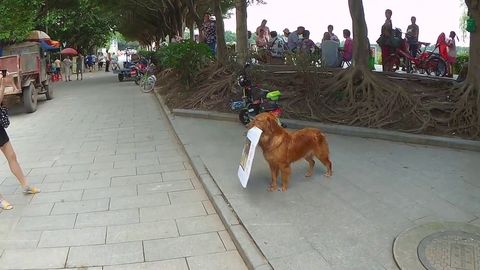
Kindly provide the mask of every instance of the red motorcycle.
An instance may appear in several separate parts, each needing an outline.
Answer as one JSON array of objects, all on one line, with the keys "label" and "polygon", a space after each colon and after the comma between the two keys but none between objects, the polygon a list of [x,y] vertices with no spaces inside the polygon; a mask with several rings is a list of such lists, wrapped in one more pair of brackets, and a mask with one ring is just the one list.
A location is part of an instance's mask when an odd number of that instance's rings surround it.
[{"label": "red motorcycle", "polygon": [[[427,48],[431,43],[417,42],[420,46],[419,51],[416,57],[412,56],[409,51],[409,46],[406,39],[402,39],[400,47],[396,48],[394,52],[385,60],[386,65],[389,69],[389,70],[394,72],[403,67],[407,73],[419,72],[421,74],[433,75],[438,76],[445,76],[447,69],[447,64],[445,59],[440,54],[435,52],[437,48],[440,53],[446,49],[446,45],[443,37],[442,41],[442,35],[440,35],[433,51],[427,51]],[[400,33],[400,39],[401,37],[401,31]]]}]

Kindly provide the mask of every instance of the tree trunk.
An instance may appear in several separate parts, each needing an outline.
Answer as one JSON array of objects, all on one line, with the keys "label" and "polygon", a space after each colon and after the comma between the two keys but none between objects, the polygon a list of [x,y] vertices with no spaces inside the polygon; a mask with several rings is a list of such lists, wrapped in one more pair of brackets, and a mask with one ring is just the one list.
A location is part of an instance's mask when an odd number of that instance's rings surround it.
[{"label": "tree trunk", "polygon": [[469,63],[468,71],[466,81],[468,83],[472,83],[479,92],[480,90],[480,80],[479,76],[480,72],[480,4],[478,0],[466,0],[469,16],[475,20],[477,28],[475,32],[470,33]]},{"label": "tree trunk", "polygon": [[236,0],[235,7],[236,5],[236,44],[237,58],[237,62],[241,64],[245,64],[248,52],[248,42],[247,31],[248,33],[247,24],[247,5],[246,0]]},{"label": "tree trunk", "polygon": [[363,0],[348,0],[349,8],[352,20],[353,40],[353,66],[355,67],[368,69],[368,63],[370,50],[369,46],[368,33],[363,6]]},{"label": "tree trunk", "polygon": [[216,31],[217,53],[217,60],[219,64],[224,64],[226,60],[227,54],[227,49],[226,45],[225,36],[224,24],[223,15],[221,7],[221,1],[219,0],[215,0],[214,3],[214,14],[216,18]]}]

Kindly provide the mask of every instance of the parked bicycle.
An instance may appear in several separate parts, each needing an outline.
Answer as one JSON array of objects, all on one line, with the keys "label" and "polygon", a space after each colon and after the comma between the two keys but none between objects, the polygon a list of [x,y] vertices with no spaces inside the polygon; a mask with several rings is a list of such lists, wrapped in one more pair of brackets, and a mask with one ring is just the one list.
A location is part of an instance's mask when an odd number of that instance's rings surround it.
[{"label": "parked bicycle", "polygon": [[427,51],[427,48],[431,43],[419,42],[420,47],[419,52],[416,57],[413,57],[408,50],[408,44],[406,39],[402,39],[401,45],[392,52],[385,62],[390,71],[394,72],[403,67],[407,73],[419,72],[421,74],[440,76],[445,76],[447,69],[447,64],[445,59],[439,54],[434,51],[442,51],[442,44],[440,36],[434,48],[432,51]]},{"label": "parked bicycle", "polygon": [[157,80],[155,73],[156,68],[154,64],[150,62],[150,64],[145,67],[147,68],[140,69],[138,70],[138,74],[135,80],[135,83],[140,86],[140,87],[144,93],[147,93],[152,91],[153,90]]}]

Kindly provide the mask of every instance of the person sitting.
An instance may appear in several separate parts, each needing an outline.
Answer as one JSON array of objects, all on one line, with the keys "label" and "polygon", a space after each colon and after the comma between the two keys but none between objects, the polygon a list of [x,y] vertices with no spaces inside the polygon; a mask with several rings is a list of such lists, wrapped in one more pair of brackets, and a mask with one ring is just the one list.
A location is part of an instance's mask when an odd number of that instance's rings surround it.
[{"label": "person sitting", "polygon": [[272,60],[277,60],[276,63],[279,60],[283,63],[284,54],[286,50],[286,45],[284,41],[281,37],[279,37],[276,31],[272,31],[271,33],[270,31],[271,39],[269,43],[269,49],[270,53],[269,62],[272,62]]},{"label": "person sitting", "polygon": [[310,36],[310,32],[309,30],[305,30],[303,34],[303,39],[301,43],[300,50],[300,52],[308,54],[310,54],[314,52],[316,46],[314,42],[309,38]]},{"label": "person sitting", "polygon": [[322,54],[322,65],[325,67],[339,67],[341,63],[341,56],[339,53],[339,42],[330,39],[330,34],[326,31],[322,40],[321,46]]},{"label": "person sitting", "polygon": [[350,36],[351,34],[349,30],[348,29],[344,29],[343,31],[343,35],[345,39],[343,48],[342,53],[342,61],[348,65],[346,66],[350,66],[352,58],[353,48],[353,41]]},{"label": "person sitting", "polygon": [[322,42],[326,40],[331,40],[331,37],[329,32],[325,32],[322,39]]}]

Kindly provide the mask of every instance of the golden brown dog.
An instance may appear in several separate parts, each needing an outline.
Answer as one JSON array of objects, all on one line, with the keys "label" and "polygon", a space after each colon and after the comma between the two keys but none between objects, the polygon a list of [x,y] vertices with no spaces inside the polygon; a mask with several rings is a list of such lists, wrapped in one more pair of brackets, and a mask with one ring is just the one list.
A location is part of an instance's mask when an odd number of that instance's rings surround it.
[{"label": "golden brown dog", "polygon": [[260,139],[259,144],[263,151],[264,156],[270,167],[272,180],[271,184],[268,191],[277,191],[277,180],[278,172],[280,169],[282,181],[282,191],[287,191],[289,179],[291,172],[290,164],[298,160],[303,158],[308,162],[309,166],[305,176],[309,177],[313,175],[315,161],[314,156],[320,160],[325,165],[327,169],[325,176],[332,176],[332,164],[329,158],[329,148],[325,136],[320,130],[312,128],[306,128],[293,132],[289,132],[279,125],[275,116],[270,113],[262,113],[258,115],[249,123],[248,128],[255,126],[261,129],[263,132]]}]

